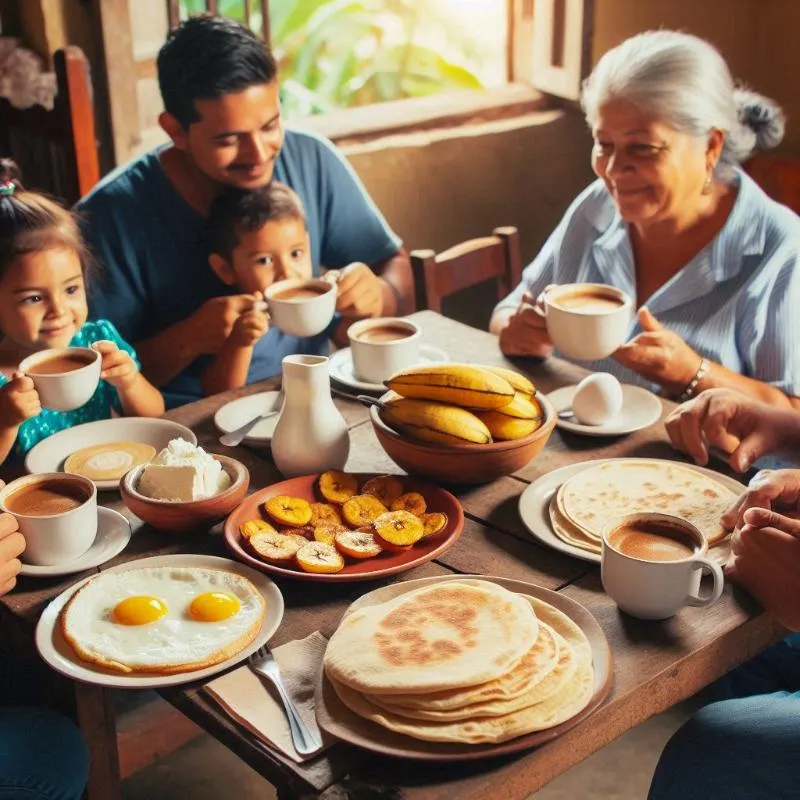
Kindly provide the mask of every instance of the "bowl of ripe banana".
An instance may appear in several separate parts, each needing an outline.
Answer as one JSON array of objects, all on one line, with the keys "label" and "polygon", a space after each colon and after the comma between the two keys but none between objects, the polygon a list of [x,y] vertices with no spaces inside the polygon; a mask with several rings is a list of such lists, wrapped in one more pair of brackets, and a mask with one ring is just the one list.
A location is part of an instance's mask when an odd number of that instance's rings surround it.
[{"label": "bowl of ripe banana", "polygon": [[408,369],[394,375],[386,384],[390,390],[370,412],[372,424],[382,446],[392,460],[408,473],[424,476],[440,482],[470,484],[485,483],[518,470],[535,458],[545,445],[555,425],[557,413],[545,397],[537,396],[535,387],[525,376],[504,368],[461,364],[440,364]]}]

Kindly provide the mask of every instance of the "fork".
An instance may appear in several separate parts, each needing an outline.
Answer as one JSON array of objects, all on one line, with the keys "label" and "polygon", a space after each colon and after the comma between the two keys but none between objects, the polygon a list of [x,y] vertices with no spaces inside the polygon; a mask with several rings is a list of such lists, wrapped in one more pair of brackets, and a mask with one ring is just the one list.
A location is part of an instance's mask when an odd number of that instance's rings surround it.
[{"label": "fork", "polygon": [[321,737],[310,730],[303,721],[289,696],[284,688],[278,665],[268,646],[264,645],[248,657],[248,663],[251,670],[261,676],[269,680],[277,690],[285,710],[289,723],[293,744],[298,753],[305,755],[312,753],[322,746]]}]

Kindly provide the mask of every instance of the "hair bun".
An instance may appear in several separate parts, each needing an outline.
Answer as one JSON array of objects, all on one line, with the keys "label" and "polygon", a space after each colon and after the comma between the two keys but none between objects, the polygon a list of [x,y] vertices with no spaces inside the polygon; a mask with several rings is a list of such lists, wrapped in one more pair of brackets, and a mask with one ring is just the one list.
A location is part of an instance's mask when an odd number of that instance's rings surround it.
[{"label": "hair bun", "polygon": [[739,122],[752,131],[755,136],[755,150],[766,150],[776,147],[783,139],[785,128],[785,116],[780,106],[774,101],[757,93],[745,88],[734,89],[734,98],[736,103]]},{"label": "hair bun", "polygon": [[9,158],[0,158],[0,184],[5,183],[12,183],[16,189],[22,189],[21,176],[21,171],[15,161]]}]

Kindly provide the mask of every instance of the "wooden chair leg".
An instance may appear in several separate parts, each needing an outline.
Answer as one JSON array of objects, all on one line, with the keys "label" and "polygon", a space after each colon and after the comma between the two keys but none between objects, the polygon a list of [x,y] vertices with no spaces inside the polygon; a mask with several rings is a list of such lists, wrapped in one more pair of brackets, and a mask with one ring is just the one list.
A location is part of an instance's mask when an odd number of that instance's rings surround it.
[{"label": "wooden chair leg", "polygon": [[75,693],[77,721],[87,743],[90,757],[89,777],[86,793],[87,800],[123,800],[117,745],[115,712],[111,692],[105,688],[75,682],[74,687]]}]

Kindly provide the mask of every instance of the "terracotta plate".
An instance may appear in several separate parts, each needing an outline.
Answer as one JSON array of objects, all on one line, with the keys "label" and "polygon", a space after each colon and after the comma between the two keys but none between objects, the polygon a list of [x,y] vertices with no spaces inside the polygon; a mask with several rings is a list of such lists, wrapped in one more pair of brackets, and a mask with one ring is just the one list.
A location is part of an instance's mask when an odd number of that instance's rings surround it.
[{"label": "terracotta plate", "polygon": [[[253,557],[242,547],[239,526],[245,521],[264,517],[261,507],[266,500],[277,495],[287,495],[315,502],[322,500],[315,491],[316,474],[294,478],[271,485],[250,495],[226,520],[224,534],[227,547],[237,559],[266,573],[304,580],[324,582],[347,582],[371,580],[409,570],[431,560],[450,548],[462,532],[464,519],[462,506],[452,494],[440,487],[405,476],[399,476],[408,491],[417,491],[425,497],[429,512],[442,512],[448,515],[448,525],[443,532],[431,538],[429,543],[419,543],[403,553],[385,552],[375,558],[358,561],[347,559],[344,569],[340,573],[324,574],[304,572],[298,567],[285,567],[267,563]],[[352,473],[362,483],[375,474]]]},{"label": "terracotta plate", "polygon": [[594,712],[607,699],[613,684],[613,662],[608,642],[598,622],[588,610],[573,600],[558,593],[526,582],[474,575],[452,575],[403,582],[376,590],[361,597],[345,612],[385,601],[401,594],[435,582],[468,579],[485,580],[499,585],[511,591],[529,595],[545,601],[567,615],[583,630],[591,645],[595,675],[594,693],[588,705],[574,717],[555,727],[526,735],[498,744],[478,744],[474,745],[423,741],[385,728],[350,711],[339,699],[331,684],[322,674],[317,687],[315,700],[317,719],[321,728],[342,740],[371,751],[394,757],[429,761],[448,762],[494,757],[533,748],[556,738],[579,724]]}]

